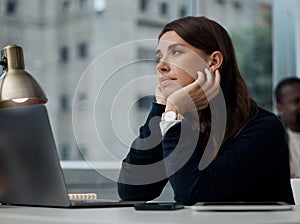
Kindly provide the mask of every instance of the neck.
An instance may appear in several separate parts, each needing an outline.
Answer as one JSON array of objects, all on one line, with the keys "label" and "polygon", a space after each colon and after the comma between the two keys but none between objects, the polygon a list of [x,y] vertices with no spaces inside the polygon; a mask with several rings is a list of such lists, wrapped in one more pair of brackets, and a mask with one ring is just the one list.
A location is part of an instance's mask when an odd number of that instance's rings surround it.
[{"label": "neck", "polygon": [[300,127],[287,127],[293,132],[300,133]]}]

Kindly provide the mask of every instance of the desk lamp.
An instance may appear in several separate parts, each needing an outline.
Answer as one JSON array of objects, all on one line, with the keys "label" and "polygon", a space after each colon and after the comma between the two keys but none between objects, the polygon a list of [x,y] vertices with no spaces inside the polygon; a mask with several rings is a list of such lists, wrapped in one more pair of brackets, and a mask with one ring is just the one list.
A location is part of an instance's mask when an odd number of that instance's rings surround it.
[{"label": "desk lamp", "polygon": [[44,104],[48,101],[45,94],[35,79],[28,73],[25,70],[24,60],[23,55],[23,51],[21,47],[16,45],[8,45],[1,50],[1,55],[0,64],[3,68],[3,71],[0,77],[0,108],[14,107],[27,105],[40,104]]}]

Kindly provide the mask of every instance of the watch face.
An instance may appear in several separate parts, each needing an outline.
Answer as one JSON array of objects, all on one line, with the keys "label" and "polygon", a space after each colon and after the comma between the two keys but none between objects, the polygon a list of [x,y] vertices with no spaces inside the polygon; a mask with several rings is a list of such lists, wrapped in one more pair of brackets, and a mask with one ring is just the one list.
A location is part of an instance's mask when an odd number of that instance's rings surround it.
[{"label": "watch face", "polygon": [[165,112],[164,116],[164,120],[167,121],[172,121],[176,120],[177,116],[177,114],[173,111],[169,111]]}]

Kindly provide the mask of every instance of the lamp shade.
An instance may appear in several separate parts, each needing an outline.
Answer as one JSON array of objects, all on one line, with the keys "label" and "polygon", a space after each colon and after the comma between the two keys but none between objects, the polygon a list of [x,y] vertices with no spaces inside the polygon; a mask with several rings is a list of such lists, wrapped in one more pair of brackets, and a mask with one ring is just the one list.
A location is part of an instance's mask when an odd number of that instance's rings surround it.
[{"label": "lamp shade", "polygon": [[3,72],[0,78],[0,108],[7,107],[13,107],[26,105],[39,104],[43,104],[47,102],[47,99],[45,93],[37,82],[29,73],[25,71],[25,68],[22,48],[16,45],[9,45],[2,49],[1,54],[1,63],[3,67]]}]

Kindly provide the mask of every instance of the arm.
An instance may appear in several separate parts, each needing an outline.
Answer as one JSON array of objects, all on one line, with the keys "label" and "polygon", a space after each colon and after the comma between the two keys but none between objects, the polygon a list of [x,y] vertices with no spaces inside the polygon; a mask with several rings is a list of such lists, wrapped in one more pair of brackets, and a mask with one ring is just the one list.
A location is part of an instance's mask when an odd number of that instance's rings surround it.
[{"label": "arm", "polygon": [[[288,187],[284,188],[281,182],[288,184],[288,164],[287,153],[285,150],[284,131],[280,122],[268,117],[262,117],[257,119],[241,132],[239,136],[230,145],[223,149],[223,153],[211,163],[208,167],[201,171],[197,168],[203,152],[198,146],[187,161],[178,171],[171,175],[169,179],[175,194],[175,200],[189,205],[201,201],[257,201],[278,200],[290,202],[288,197],[283,196],[285,191],[289,191]],[[184,125],[189,125],[182,122],[182,126],[177,125],[169,129],[163,140],[163,146],[164,156],[167,157],[175,150],[185,151],[191,146],[191,142],[187,136],[182,135],[182,139],[179,143],[174,137],[179,135],[180,131],[187,129]],[[173,169],[174,165],[166,162],[165,166],[168,173]],[[178,142],[176,149],[172,146],[174,141]]]},{"label": "arm", "polygon": [[159,196],[164,187],[167,182],[163,160],[163,156],[161,144],[161,140],[162,138],[159,123],[161,119],[161,114],[165,111],[165,106],[157,104],[153,104],[152,109],[144,126],[141,127],[139,136],[132,144],[129,152],[122,164],[122,168],[120,172],[118,183],[118,191],[119,195],[122,200],[141,200],[146,201],[151,200]]}]

